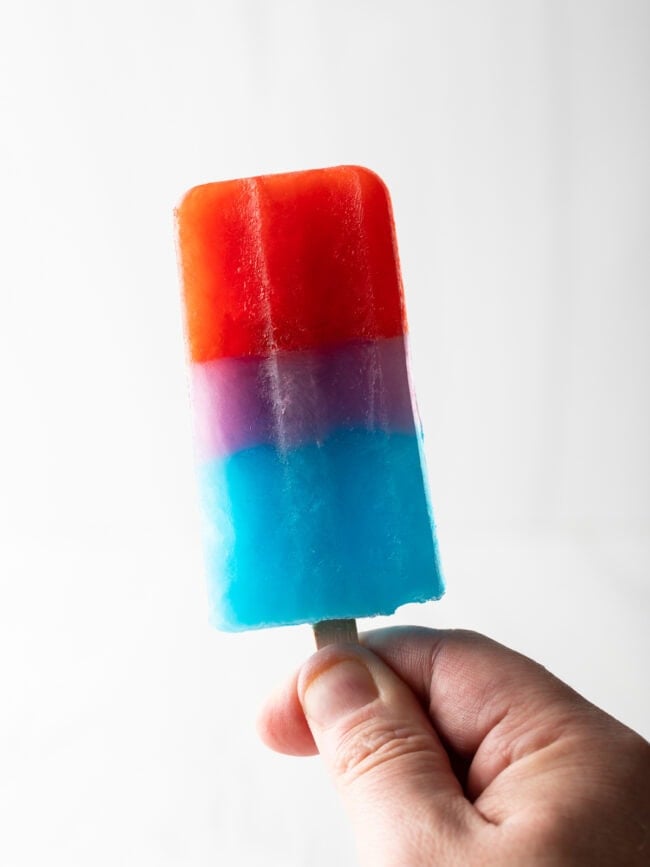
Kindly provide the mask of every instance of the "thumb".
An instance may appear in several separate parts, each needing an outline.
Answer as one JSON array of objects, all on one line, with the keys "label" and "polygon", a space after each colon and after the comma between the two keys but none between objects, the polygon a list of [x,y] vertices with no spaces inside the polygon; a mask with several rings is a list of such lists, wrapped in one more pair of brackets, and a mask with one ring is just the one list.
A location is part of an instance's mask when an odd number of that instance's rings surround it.
[{"label": "thumb", "polygon": [[463,840],[468,838],[470,829],[482,820],[464,796],[462,789],[452,770],[448,756],[424,711],[410,688],[377,656],[365,648],[351,645],[328,646],[313,656],[300,671],[297,684],[298,696],[318,749],[336,784],[353,825],[362,862],[375,865],[430,863],[434,856],[460,854]]}]

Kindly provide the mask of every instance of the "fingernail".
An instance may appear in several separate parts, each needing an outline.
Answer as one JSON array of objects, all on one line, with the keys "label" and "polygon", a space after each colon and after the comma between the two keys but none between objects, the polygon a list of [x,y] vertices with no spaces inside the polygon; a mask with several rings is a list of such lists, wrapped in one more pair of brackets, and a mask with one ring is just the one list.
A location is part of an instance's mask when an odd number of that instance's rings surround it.
[{"label": "fingernail", "polygon": [[317,725],[324,728],[332,725],[341,718],[357,710],[375,700],[379,694],[377,687],[368,669],[359,661],[346,659],[327,668],[317,675],[309,684],[303,696],[303,707],[307,716]]}]

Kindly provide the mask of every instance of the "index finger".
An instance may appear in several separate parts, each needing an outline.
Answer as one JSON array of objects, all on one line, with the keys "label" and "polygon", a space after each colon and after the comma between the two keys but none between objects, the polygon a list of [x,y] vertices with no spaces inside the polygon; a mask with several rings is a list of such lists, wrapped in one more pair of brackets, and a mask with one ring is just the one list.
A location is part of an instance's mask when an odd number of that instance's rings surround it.
[{"label": "index finger", "polygon": [[594,707],[537,663],[480,634],[463,630],[434,630],[416,627],[395,627],[363,633],[361,642],[384,660],[416,694],[427,709],[433,724],[445,744],[460,757],[472,760],[468,783],[469,795],[476,796],[508,765],[546,745],[572,721],[596,711]]}]

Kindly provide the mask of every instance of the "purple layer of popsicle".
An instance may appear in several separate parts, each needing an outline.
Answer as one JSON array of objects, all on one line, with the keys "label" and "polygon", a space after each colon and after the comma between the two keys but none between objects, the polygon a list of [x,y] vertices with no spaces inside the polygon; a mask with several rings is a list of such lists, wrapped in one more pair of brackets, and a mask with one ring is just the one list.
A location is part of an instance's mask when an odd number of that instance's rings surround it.
[{"label": "purple layer of popsicle", "polygon": [[413,433],[416,428],[407,371],[405,336],[362,342],[352,342],[324,349],[276,353],[266,358],[224,358],[192,365],[192,388],[200,460],[209,460],[262,444],[275,444],[281,451],[308,442],[322,442],[332,430],[361,428],[396,433]]}]

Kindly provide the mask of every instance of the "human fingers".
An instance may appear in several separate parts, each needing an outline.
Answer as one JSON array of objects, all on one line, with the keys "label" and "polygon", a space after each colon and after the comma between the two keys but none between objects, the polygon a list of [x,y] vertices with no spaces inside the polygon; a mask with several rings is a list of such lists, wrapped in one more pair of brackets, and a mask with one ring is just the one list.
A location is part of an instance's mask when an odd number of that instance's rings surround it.
[{"label": "human fingers", "polygon": [[506,767],[548,745],[568,730],[579,731],[583,728],[617,723],[535,662],[477,633],[460,630],[434,630],[411,627],[397,627],[369,632],[362,636],[362,642],[381,658],[416,693],[427,708],[434,727],[452,753],[467,759],[469,768],[466,786],[470,798],[475,799]]},{"label": "human fingers", "polygon": [[309,756],[317,754],[318,750],[307,722],[297,692],[298,672],[295,672],[287,681],[277,688],[267,700],[262,708],[257,721],[257,730],[260,737],[267,746],[277,752],[295,756]]},{"label": "human fingers", "polygon": [[[534,662],[477,633],[459,630],[434,630],[415,627],[399,627],[366,632],[361,637],[361,642],[382,658],[415,693],[430,712],[434,726],[453,753],[470,758],[513,704],[525,704],[526,711],[533,700],[547,702],[550,696],[573,707],[580,697]],[[298,676],[297,672],[269,698],[261,713],[258,728],[264,743],[277,751],[293,755],[313,755],[317,750],[296,693]],[[492,775],[499,771],[495,765]]]},{"label": "human fingers", "polygon": [[[486,823],[466,799],[444,748],[414,693],[392,670],[367,648],[351,645],[329,646],[315,654],[300,670],[296,684],[298,698],[318,749],[337,785],[352,822],[363,864],[430,864],[435,858],[461,852],[463,846],[469,846],[475,832]],[[286,719],[295,719],[290,712]]]}]

